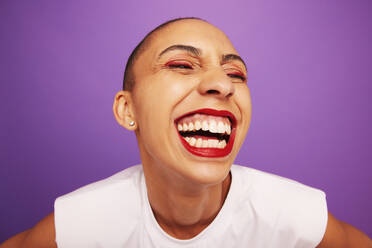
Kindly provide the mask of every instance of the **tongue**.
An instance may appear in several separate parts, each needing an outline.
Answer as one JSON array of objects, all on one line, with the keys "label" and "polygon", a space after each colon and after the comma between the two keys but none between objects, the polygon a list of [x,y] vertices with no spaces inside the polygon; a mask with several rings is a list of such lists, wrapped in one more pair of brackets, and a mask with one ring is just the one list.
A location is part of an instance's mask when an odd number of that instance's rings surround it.
[{"label": "tongue", "polygon": [[216,137],[210,136],[211,137],[207,136],[195,135],[191,135],[186,137],[194,137],[196,139],[200,138],[204,140],[214,139],[217,140],[221,140]]}]

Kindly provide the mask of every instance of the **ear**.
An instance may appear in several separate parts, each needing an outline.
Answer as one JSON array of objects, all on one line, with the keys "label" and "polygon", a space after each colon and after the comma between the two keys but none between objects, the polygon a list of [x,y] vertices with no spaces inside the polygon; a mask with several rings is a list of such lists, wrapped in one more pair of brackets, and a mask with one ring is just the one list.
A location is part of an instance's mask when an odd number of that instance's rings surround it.
[{"label": "ear", "polygon": [[[134,108],[131,93],[128,91],[119,91],[116,95],[114,100],[113,109],[114,115],[118,123],[125,128],[132,131],[132,130],[136,130],[137,126],[137,121],[136,123],[135,115],[133,110]],[[133,124],[134,121],[134,126],[129,124]]]}]

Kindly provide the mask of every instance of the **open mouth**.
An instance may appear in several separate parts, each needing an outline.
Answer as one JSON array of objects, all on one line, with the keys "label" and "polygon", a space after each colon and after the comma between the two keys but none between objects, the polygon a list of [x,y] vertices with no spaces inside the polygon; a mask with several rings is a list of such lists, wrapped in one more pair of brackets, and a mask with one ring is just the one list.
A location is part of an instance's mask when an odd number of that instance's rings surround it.
[{"label": "open mouth", "polygon": [[205,157],[220,157],[227,156],[231,151],[233,146],[235,135],[236,119],[231,112],[222,110],[206,109],[201,109],[186,114],[176,119],[175,124],[182,143],[188,151],[195,155]]}]

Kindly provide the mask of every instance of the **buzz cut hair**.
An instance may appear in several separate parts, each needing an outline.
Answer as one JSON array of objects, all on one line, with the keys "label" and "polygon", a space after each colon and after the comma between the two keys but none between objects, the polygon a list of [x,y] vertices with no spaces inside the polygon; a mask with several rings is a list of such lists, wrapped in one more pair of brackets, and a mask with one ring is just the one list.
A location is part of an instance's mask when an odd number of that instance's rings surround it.
[{"label": "buzz cut hair", "polygon": [[131,53],[127,61],[124,73],[123,82],[123,86],[122,86],[124,91],[132,91],[135,84],[135,79],[133,69],[135,63],[140,54],[144,51],[147,45],[149,45],[150,39],[153,34],[169,25],[170,24],[180,21],[185,20],[198,20],[206,22],[208,22],[200,18],[196,17],[182,17],[180,18],[172,19],[165,22],[161,24],[149,32],[134,49]]}]

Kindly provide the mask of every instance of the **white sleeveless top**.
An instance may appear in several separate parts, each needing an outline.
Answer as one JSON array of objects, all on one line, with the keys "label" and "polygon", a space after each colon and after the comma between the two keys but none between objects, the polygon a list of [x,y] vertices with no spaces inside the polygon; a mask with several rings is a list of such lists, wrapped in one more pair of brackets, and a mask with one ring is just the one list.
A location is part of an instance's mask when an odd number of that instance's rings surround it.
[{"label": "white sleeveless top", "polygon": [[73,192],[58,198],[55,202],[55,217],[56,241],[59,248],[90,248],[159,247],[163,248],[194,247],[217,248],[215,247],[286,248],[296,247],[301,248],[314,248],[319,244],[325,232],[327,221],[327,209],[325,195],[322,191],[306,186],[294,181],[246,167],[233,165],[231,169],[232,180],[229,192],[222,208],[217,216],[209,226],[191,240],[178,240],[165,233],[158,224],[152,212],[147,196],[146,187],[142,166],[138,165],[122,171],[108,178],[83,187]]}]

